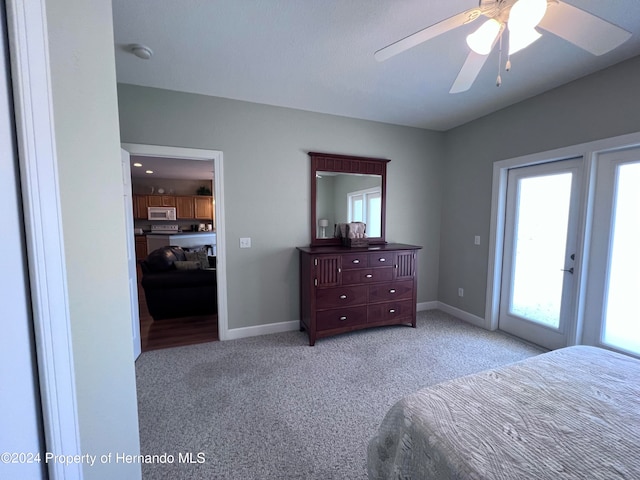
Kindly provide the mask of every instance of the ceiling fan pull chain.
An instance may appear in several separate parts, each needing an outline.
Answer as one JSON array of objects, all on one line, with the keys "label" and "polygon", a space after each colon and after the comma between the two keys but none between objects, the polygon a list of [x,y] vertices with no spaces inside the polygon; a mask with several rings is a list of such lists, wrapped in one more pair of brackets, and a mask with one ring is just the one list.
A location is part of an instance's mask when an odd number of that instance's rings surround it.
[{"label": "ceiling fan pull chain", "polygon": [[501,33],[499,40],[499,50],[498,69],[498,73],[496,82],[496,86],[500,88],[502,81],[500,73],[502,57],[502,35]]}]

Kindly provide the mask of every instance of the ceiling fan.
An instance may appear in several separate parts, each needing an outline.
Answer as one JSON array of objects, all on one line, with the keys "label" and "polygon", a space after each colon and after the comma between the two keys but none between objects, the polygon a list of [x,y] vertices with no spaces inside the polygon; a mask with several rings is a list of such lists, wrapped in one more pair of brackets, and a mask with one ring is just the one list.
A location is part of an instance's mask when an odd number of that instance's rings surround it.
[{"label": "ceiling fan", "polygon": [[[466,37],[470,51],[449,93],[460,93],[469,89],[478,75],[493,48],[498,41],[502,44],[503,31],[508,30],[509,56],[527,47],[541,36],[536,27],[539,27],[560,37],[595,55],[601,55],[614,49],[630,38],[631,33],[592,14],[559,0],[479,0],[479,6],[455,15],[395,42],[375,52],[374,56],[376,60],[383,61],[460,26],[470,23],[482,16],[489,18],[474,32]],[[506,70],[510,70],[510,60],[506,60]],[[502,82],[498,75],[497,86]]]}]

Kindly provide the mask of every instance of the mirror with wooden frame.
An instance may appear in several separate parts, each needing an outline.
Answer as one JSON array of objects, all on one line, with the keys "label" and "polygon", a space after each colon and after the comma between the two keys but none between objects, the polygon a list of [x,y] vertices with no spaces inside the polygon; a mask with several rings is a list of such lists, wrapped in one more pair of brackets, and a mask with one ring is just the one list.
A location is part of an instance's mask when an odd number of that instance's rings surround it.
[{"label": "mirror with wooden frame", "polygon": [[363,221],[366,225],[366,234],[370,244],[385,243],[386,195],[386,168],[389,160],[383,159],[311,152],[309,152],[311,163],[311,246],[328,245],[338,245],[342,242],[335,235],[336,224]]}]

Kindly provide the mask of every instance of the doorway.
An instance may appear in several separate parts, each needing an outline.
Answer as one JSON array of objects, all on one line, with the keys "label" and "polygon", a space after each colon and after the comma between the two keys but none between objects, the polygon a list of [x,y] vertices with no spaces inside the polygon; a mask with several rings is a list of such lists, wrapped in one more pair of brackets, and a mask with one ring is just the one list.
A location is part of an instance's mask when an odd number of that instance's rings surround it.
[{"label": "doorway", "polygon": [[[208,249],[214,258],[217,281],[217,314],[214,319],[210,316],[177,318],[154,321],[148,310],[143,290],[138,283],[140,314],[139,324],[142,351],[161,348],[225,339],[227,331],[226,270],[224,231],[223,161],[222,152],[206,150],[133,144],[123,144],[122,148],[134,158],[161,159],[165,161],[169,159],[179,166],[181,161],[185,167],[194,161],[211,168],[213,175],[213,192],[215,196],[213,215],[215,222],[214,232],[216,240],[214,248]],[[156,194],[161,187],[163,193],[169,194],[173,187],[159,184],[152,185]],[[175,221],[181,228],[192,227],[186,221]],[[141,273],[139,265],[137,271],[139,279]],[[176,190],[173,194],[180,194]],[[209,222],[205,222],[206,229]]]},{"label": "doorway", "polygon": [[505,220],[505,232],[500,300],[499,329],[550,349],[560,348],[567,345],[567,334],[573,310],[575,262],[577,247],[579,208],[583,159],[580,158],[511,169],[508,173]]}]

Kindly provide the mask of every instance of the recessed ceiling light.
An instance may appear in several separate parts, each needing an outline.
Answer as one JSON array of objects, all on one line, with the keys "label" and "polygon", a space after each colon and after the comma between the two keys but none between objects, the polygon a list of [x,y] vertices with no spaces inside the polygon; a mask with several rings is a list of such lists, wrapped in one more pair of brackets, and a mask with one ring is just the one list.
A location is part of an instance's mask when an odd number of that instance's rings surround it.
[{"label": "recessed ceiling light", "polygon": [[146,173],[148,174],[152,174],[155,173],[151,170],[146,170]]},{"label": "recessed ceiling light", "polygon": [[142,167],[142,164],[140,163],[134,163],[133,166],[136,167]]}]

